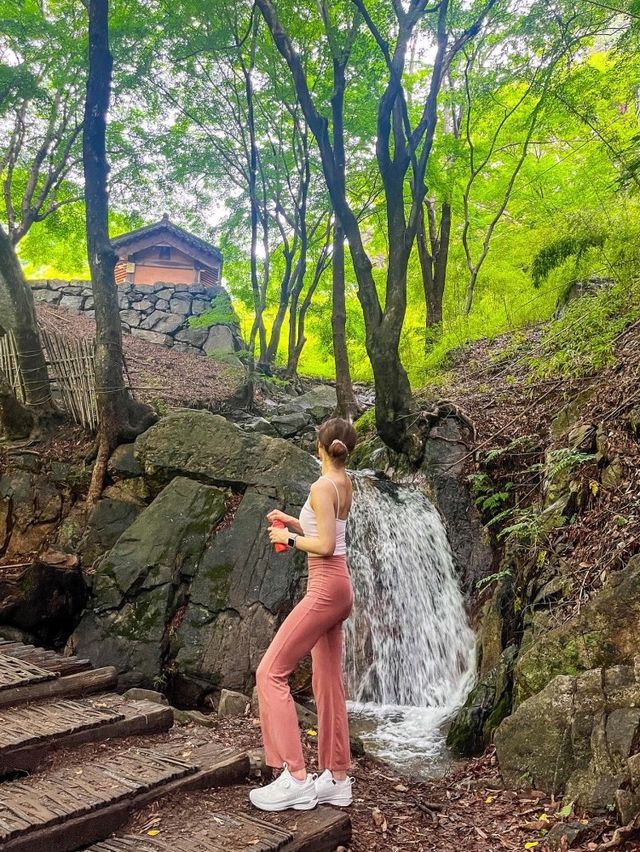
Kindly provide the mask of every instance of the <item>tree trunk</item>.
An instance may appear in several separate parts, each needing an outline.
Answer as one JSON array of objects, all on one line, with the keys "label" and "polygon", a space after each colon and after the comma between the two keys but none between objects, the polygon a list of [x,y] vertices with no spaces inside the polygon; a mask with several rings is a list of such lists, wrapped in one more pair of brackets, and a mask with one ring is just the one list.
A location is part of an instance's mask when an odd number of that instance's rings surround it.
[{"label": "tree trunk", "polygon": [[27,438],[31,434],[34,424],[34,418],[29,409],[18,401],[4,373],[0,370],[0,431],[3,435],[11,440]]},{"label": "tree trunk", "polygon": [[345,266],[344,243],[344,233],[337,218],[334,223],[332,265],[332,298],[333,302],[332,321],[333,344],[336,375],[337,406],[336,411],[337,416],[349,419],[353,418],[357,412],[357,407],[353,391],[348,354],[346,336]]},{"label": "tree trunk", "polygon": [[[451,229],[451,206],[446,202],[442,204],[440,227],[438,234],[433,205],[429,209],[429,227],[427,232],[423,207],[419,213],[417,236],[417,245],[425,297],[426,317],[425,324],[428,331],[438,330],[442,324],[443,314],[443,299],[446,281],[447,268]],[[427,341],[431,338],[428,334]]]},{"label": "tree trunk", "polygon": [[122,332],[114,271],[117,257],[110,243],[108,231],[108,196],[107,181],[109,168],[106,156],[106,117],[110,99],[112,58],[109,47],[108,0],[89,0],[89,68],[83,137],[83,162],[84,168],[88,257],[91,274],[96,326],[95,369],[96,394],[99,420],[98,449],[87,500],[89,505],[96,501],[102,489],[108,459],[113,449],[121,440],[130,440],[145,429],[156,418],[151,409],[132,400],[124,383],[123,370]]},{"label": "tree trunk", "polygon": [[[358,411],[353,391],[346,339],[345,261],[344,243],[345,235],[339,219],[336,213],[334,220],[332,268],[332,328],[336,381],[337,403],[336,414],[345,418],[353,418]],[[334,87],[331,100],[334,155],[337,176],[340,183],[340,193],[345,194],[346,170],[344,140],[344,97],[346,85],[345,63],[334,56],[333,63],[333,79]]]},{"label": "tree trunk", "polygon": [[19,367],[21,372],[25,390],[25,405],[33,416],[34,421],[42,422],[58,413],[51,396],[47,367],[38,332],[33,295],[30,287],[26,282],[14,248],[8,236],[0,225],[0,299],[0,304],[4,304],[3,312],[8,315],[2,318],[4,329],[13,333],[16,343]]}]

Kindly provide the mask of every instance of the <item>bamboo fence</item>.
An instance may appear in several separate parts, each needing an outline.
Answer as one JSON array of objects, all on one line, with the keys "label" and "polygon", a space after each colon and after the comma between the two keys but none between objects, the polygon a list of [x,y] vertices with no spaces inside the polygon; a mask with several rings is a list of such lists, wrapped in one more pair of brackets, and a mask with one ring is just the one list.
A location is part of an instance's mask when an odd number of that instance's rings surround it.
[{"label": "bamboo fence", "polygon": [[[71,416],[75,422],[93,431],[97,430],[98,420],[94,375],[94,358],[95,342],[94,338],[78,338],[61,334],[50,328],[39,328],[53,390],[58,390],[60,404]],[[0,338],[0,368],[8,378],[18,398],[24,400],[24,383],[19,367],[14,336],[10,333]]]}]

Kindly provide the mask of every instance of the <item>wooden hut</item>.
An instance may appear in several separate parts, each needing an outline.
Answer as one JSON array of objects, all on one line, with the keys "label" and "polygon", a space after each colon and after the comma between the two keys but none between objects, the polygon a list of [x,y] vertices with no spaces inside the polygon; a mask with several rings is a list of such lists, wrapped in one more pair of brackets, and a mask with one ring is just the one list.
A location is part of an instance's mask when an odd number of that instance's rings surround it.
[{"label": "wooden hut", "polygon": [[131,283],[142,286],[157,283],[199,285],[212,288],[220,283],[223,259],[220,251],[210,244],[171,222],[166,213],[159,222],[135,230],[112,239],[112,244],[119,257],[115,271],[117,284]]}]

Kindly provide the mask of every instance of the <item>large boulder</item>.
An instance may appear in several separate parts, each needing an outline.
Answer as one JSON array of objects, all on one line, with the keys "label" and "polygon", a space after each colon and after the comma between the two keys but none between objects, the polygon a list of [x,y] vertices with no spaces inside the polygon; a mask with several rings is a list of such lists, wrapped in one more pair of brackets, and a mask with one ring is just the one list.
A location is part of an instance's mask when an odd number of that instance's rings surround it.
[{"label": "large boulder", "polygon": [[316,422],[320,422],[329,417],[335,410],[337,406],[337,393],[334,387],[322,384],[291,400],[281,407],[281,414],[303,413]]},{"label": "large boulder", "polygon": [[162,664],[168,640],[168,623],[177,605],[182,580],[192,576],[206,547],[208,538],[226,511],[224,495],[219,489],[177,476],[126,530],[98,565],[94,576],[90,607],[70,640],[74,651],[91,659],[94,665],[115,665],[123,675],[122,682],[128,685],[152,685],[161,676]]},{"label": "large boulder", "polygon": [[253,683],[253,675],[279,624],[295,598],[303,567],[303,557],[297,552],[276,553],[265,534],[267,513],[279,505],[275,499],[251,488],[245,493],[231,525],[220,531],[204,555],[191,585],[187,609],[176,633],[172,651],[175,656],[175,682],[184,703],[188,694],[201,696],[221,685],[239,691],[248,690]]},{"label": "large boulder", "polygon": [[264,435],[247,433],[222,417],[203,410],[184,410],[165,417],[136,439],[134,454],[142,466],[147,479],[161,486],[177,475],[190,477],[207,483],[230,487],[241,491],[252,486],[282,501],[301,506],[312,482],[318,475],[318,465],[308,454],[283,440]]},{"label": "large boulder", "polygon": [[[282,439],[244,432],[221,417],[202,411],[186,410],[165,417],[135,441],[134,455],[144,475],[118,480],[110,489],[118,489],[142,479],[156,496],[127,526],[108,553],[95,561],[90,603],[69,645],[74,651],[90,658],[95,665],[116,665],[124,686],[167,686],[178,706],[191,706],[222,687],[245,692],[253,685],[255,669],[281,621],[299,595],[305,557],[296,550],[277,555],[266,536],[266,515],[274,507],[297,513],[318,470],[312,457]],[[112,472],[138,473],[131,461],[120,456]],[[105,504],[103,514],[119,523],[115,505]]]},{"label": "large boulder", "polygon": [[615,805],[628,812],[640,795],[640,775],[636,770],[640,762],[640,686],[638,665],[591,669],[577,676],[558,675],[541,691],[521,704],[513,715],[504,720],[495,733],[494,739],[501,772],[506,783],[512,785],[530,784],[551,794],[565,794],[568,799],[592,811],[608,810]]},{"label": "large boulder", "polygon": [[514,704],[518,704],[541,690],[558,674],[572,675],[590,669],[618,664],[631,664],[638,649],[638,636],[640,632],[640,556],[635,556],[621,572],[611,575],[610,581],[581,609],[580,613],[554,629],[528,637],[526,650],[521,652],[516,665],[514,679],[515,685]]}]

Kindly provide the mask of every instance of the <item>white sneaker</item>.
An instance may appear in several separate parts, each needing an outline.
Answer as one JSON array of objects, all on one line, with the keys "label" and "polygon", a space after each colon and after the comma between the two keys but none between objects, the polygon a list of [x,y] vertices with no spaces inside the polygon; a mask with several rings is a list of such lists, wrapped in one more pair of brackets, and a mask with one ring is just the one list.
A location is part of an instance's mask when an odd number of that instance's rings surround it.
[{"label": "white sneaker", "polygon": [[344,780],[336,780],[333,776],[330,770],[325,770],[317,779],[315,784],[318,802],[320,804],[329,804],[341,807],[346,807],[352,804],[352,786],[355,782],[354,778],[348,777]]},{"label": "white sneaker", "polygon": [[285,764],[284,770],[276,780],[265,786],[251,790],[249,794],[251,803],[259,809],[272,812],[285,810],[291,808],[298,810],[309,810],[315,808],[318,803],[318,798],[316,793],[315,782],[317,776],[308,774],[305,783],[299,783],[293,778]]}]

